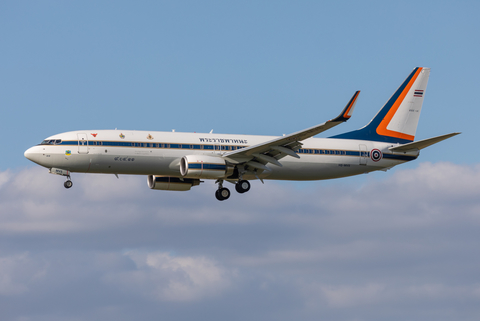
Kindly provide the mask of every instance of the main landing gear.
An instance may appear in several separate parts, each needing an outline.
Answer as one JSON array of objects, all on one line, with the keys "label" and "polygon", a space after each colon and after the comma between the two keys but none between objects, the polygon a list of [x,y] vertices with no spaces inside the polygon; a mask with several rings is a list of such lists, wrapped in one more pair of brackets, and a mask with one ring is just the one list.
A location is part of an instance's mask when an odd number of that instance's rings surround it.
[{"label": "main landing gear", "polygon": [[251,185],[250,184],[247,180],[240,180],[236,183],[235,188],[238,193],[244,193],[250,190]]},{"label": "main landing gear", "polygon": [[[229,189],[224,187],[223,186],[223,180],[217,180],[218,185],[218,189],[215,193],[217,200],[221,201],[225,200],[229,198],[231,194]],[[238,193],[244,193],[250,190],[251,185],[250,184],[247,180],[240,180],[235,184],[235,188]]]},{"label": "main landing gear", "polygon": [[231,194],[228,188],[219,188],[215,193],[217,200],[221,201],[225,200],[229,198]]}]

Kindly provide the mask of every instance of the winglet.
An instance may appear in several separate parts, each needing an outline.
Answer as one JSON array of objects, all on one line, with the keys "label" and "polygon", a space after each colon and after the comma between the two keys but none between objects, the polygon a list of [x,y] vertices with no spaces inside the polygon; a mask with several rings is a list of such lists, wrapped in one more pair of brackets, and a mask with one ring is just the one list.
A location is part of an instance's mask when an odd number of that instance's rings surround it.
[{"label": "winglet", "polygon": [[360,91],[356,91],[355,93],[342,111],[339,116],[338,116],[334,119],[330,120],[333,122],[340,121],[346,121],[351,118],[351,116],[355,107]]}]

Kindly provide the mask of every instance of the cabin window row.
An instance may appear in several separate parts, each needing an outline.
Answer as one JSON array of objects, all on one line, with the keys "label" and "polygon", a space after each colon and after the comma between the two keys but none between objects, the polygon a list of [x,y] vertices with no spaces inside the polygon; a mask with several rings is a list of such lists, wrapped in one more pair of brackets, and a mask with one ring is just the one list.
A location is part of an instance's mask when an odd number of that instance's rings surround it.
[{"label": "cabin window row", "polygon": [[[244,146],[209,145],[191,144],[179,144],[157,143],[124,142],[98,141],[88,141],[88,146],[107,146],[130,147],[157,148],[183,149],[204,150],[218,150],[233,151],[246,147]],[[300,149],[296,152],[299,154],[308,154],[331,155],[341,155],[358,156],[358,152],[339,150],[315,149]],[[40,145],[76,145],[79,141],[63,141],[59,139],[53,139],[51,140],[44,140]],[[365,156],[368,156],[368,152],[366,152]]]},{"label": "cabin window row", "polygon": [[299,149],[297,153],[302,154],[314,154],[333,155],[347,155],[347,151],[343,150],[334,150],[314,149]]},{"label": "cabin window row", "polygon": [[89,141],[87,145],[94,146],[109,146],[132,147],[155,148],[185,149],[204,150],[220,150],[231,151],[239,149],[244,148],[244,146],[228,146],[210,145],[188,144],[177,144],[157,143],[123,142],[94,141]]}]

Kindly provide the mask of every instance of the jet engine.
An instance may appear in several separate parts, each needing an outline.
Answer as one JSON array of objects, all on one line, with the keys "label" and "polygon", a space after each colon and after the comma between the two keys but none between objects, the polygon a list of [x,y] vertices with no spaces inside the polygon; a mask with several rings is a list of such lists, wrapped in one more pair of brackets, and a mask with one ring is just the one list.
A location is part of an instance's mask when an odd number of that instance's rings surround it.
[{"label": "jet engine", "polygon": [[182,191],[186,191],[190,190],[192,186],[200,185],[200,180],[198,179],[185,178],[169,177],[161,176],[149,175],[147,181],[148,185],[150,189],[161,190]]},{"label": "jet engine", "polygon": [[225,160],[220,157],[211,156],[205,155],[187,155],[182,158],[180,164],[180,172],[182,176],[190,178],[196,178],[213,179],[224,178],[229,176],[233,174],[234,168],[232,165],[228,164]]}]

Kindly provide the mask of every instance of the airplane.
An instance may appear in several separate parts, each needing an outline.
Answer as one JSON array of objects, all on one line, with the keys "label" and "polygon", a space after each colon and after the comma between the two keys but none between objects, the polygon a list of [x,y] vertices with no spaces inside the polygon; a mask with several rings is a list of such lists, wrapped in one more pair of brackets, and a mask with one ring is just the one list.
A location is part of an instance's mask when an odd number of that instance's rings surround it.
[{"label": "airplane", "polygon": [[397,165],[414,160],[422,149],[461,133],[456,132],[418,141],[414,140],[431,68],[416,67],[370,122],[360,129],[326,138],[312,138],[316,135],[351,119],[360,91],[356,92],[338,116],[321,124],[287,135],[278,137],[268,136],[224,134],[118,130],[84,130],[67,132],[51,136],[24,152],[26,158],[48,169],[50,173],[67,177],[64,185],[67,189],[72,187],[71,172],[113,174],[117,177],[121,174],[146,175],[149,188],[156,190],[186,191],[208,179],[215,180],[218,185],[215,195],[219,202],[228,199],[232,193],[223,184],[227,182],[233,183],[238,194],[250,191],[250,180],[292,180],[299,181],[333,179],[381,170],[385,171]]}]

